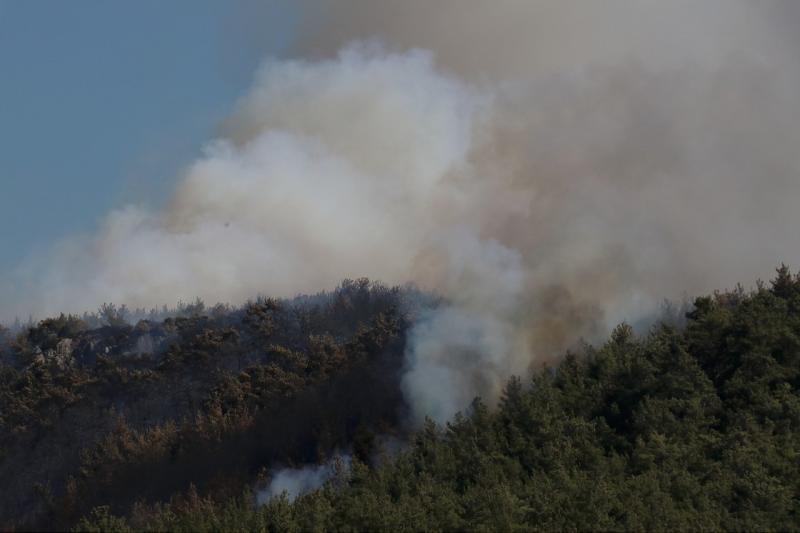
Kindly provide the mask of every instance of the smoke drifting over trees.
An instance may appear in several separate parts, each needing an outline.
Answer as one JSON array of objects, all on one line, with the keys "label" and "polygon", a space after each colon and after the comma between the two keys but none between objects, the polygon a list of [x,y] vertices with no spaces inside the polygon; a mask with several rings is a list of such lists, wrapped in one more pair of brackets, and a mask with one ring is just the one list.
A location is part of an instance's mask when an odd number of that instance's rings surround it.
[{"label": "smoke drifting over trees", "polygon": [[[268,299],[220,312],[92,329],[74,316],[45,320],[0,348],[0,527],[9,530],[218,531],[577,530],[705,530],[790,531],[798,529],[797,503],[800,496],[800,276],[782,266],[769,284],[696,298],[680,329],[662,322],[641,336],[623,323],[603,342],[524,379],[512,378],[504,386],[498,406],[490,409],[479,399],[443,426],[428,420],[419,431],[404,432],[400,371],[409,321],[398,311],[411,293],[361,281],[343,283],[335,292],[287,301]],[[150,337],[153,351],[137,352],[138,339]],[[351,450],[350,456],[337,457],[337,450]]]},{"label": "smoke drifting over trees", "polygon": [[427,415],[445,421],[476,394],[495,401],[506,379],[561,353],[581,339],[596,340],[620,320],[637,321],[651,312],[662,298],[703,291],[768,274],[776,261],[800,261],[800,215],[795,203],[800,194],[800,90],[797,45],[790,19],[799,17],[791,2],[665,2],[541,3],[509,2],[367,2],[300,3],[306,14],[288,58],[268,60],[205,156],[189,165],[166,209],[154,212],[134,205],[110,214],[93,237],[60,245],[47,265],[16,285],[24,296],[7,298],[4,313],[23,316],[92,309],[107,300],[142,307],[195,298],[238,303],[258,292],[282,297],[332,287],[344,277],[366,276],[392,284],[413,283],[443,296],[448,304],[423,314],[409,332],[403,387],[415,422]]},{"label": "smoke drifting over trees", "polygon": [[[659,326],[640,338],[622,322],[649,323],[663,299],[705,293],[769,275],[777,262],[800,263],[800,41],[795,34],[800,12],[797,2],[608,0],[604,2],[300,0],[297,29],[284,57],[268,58],[202,157],[188,163],[163,208],[133,205],[108,213],[93,235],[65,239],[42,261],[2,280],[0,320],[51,318],[0,332],[0,469],[7,484],[0,498],[6,528],[69,527],[91,513],[84,526],[132,524],[151,529],[220,529],[219,515],[255,526],[295,523],[299,529],[359,527],[457,529],[473,527],[628,528],[786,529],[797,523],[798,358],[800,279],[782,267],[772,285],[698,298],[681,327]],[[327,462],[336,450],[352,450],[352,469],[339,478]],[[380,442],[402,442],[410,447],[381,463]],[[134,313],[180,301],[180,316]],[[240,17],[264,10],[242,2]],[[540,369],[572,352],[556,370]],[[65,315],[100,308],[100,315]],[[333,477],[320,491],[298,496]],[[244,486],[257,492],[237,501]],[[593,491],[599,478],[609,492]]]}]

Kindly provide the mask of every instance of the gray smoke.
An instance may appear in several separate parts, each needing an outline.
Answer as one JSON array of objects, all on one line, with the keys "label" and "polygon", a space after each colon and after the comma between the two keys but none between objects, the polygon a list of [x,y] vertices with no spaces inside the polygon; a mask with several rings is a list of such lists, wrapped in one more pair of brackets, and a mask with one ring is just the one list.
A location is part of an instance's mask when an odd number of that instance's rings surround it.
[{"label": "gray smoke", "polygon": [[282,297],[332,286],[345,277],[367,276],[389,283],[414,282],[447,298],[448,306],[422,316],[410,333],[403,387],[416,422],[426,415],[444,421],[478,394],[492,402],[507,378],[558,355],[581,339],[596,340],[621,320],[635,321],[654,310],[663,298],[703,292],[769,275],[776,263],[800,261],[800,155],[799,48],[792,21],[800,21],[798,3],[721,0],[554,2],[457,0],[384,2],[346,0],[299,3],[305,14],[290,59],[268,61],[205,156],[188,167],[168,208],[155,212],[134,206],[110,214],[96,235],[63,243],[41,269],[14,283],[25,297],[7,296],[6,313],[23,316],[93,308],[107,300],[140,307],[201,297],[207,301],[241,302],[258,292]]}]

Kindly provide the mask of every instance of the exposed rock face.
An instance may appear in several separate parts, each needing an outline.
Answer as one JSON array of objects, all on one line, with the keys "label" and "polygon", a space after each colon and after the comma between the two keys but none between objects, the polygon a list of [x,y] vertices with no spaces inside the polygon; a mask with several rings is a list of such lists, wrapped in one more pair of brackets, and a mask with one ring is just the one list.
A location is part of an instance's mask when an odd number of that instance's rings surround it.
[{"label": "exposed rock face", "polygon": [[65,368],[72,365],[74,360],[72,356],[73,352],[73,343],[71,338],[63,338],[57,343],[55,349],[47,350],[44,354],[43,361],[48,360],[52,361],[61,368]]},{"label": "exposed rock face", "polygon": [[71,357],[72,353],[72,338],[66,338],[59,341],[56,347],[56,355],[60,357],[67,358]]}]

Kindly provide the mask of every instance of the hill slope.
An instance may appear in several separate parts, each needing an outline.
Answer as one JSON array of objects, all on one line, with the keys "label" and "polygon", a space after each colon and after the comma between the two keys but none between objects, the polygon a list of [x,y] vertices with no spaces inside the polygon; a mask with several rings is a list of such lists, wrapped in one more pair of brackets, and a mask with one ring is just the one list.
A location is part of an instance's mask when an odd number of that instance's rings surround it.
[{"label": "hill slope", "polygon": [[43,321],[6,342],[0,372],[0,528],[68,527],[97,505],[110,505],[114,512],[127,513],[134,502],[165,502],[173,493],[186,491],[192,483],[200,492],[222,498],[238,493],[256,478],[260,470],[274,463],[311,463],[352,442],[355,435],[392,431],[404,414],[397,376],[403,355],[405,320],[400,311],[401,298],[414,295],[361,280],[343,283],[334,293],[290,301],[262,299],[238,309],[197,310],[193,315],[130,325],[111,317],[111,324],[91,330],[83,319],[63,316]]},{"label": "hill slope", "polygon": [[[615,329],[605,346],[567,355],[555,369],[543,369],[531,378],[510,380],[497,410],[478,401],[444,428],[431,423],[411,436],[402,434],[403,403],[397,380],[408,317],[399,312],[403,291],[351,283],[319,303],[296,307],[267,299],[215,318],[198,316],[149,325],[152,337],[170,338],[153,356],[102,355],[59,367],[57,346],[71,322],[60,318],[61,331],[41,337],[55,327],[44,322],[13,343],[14,360],[35,359],[23,368],[3,367],[3,515],[11,526],[65,527],[79,522],[78,528],[174,530],[271,530],[683,529],[798,530],[800,523],[800,280],[783,267],[771,284],[747,293],[740,289],[697,299],[682,328],[660,324],[641,337],[624,324]],[[291,501],[284,494],[258,506],[253,490],[261,468],[277,463],[298,464],[325,460],[344,448],[354,451],[351,468],[340,463],[325,486]],[[110,353],[136,342],[138,325],[69,333],[80,347],[96,336],[119,340]],[[11,494],[24,484],[9,482],[16,475],[55,480],[25,500]],[[376,435],[398,435],[409,443],[401,452],[382,456]],[[49,359],[37,362],[33,343],[51,350]]]}]

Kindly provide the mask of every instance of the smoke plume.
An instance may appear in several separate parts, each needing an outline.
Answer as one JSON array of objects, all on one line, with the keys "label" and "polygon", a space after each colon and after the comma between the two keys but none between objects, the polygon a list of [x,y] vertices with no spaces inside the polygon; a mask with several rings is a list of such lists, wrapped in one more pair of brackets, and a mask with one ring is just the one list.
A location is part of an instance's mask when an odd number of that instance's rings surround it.
[{"label": "smoke plume", "polygon": [[410,332],[403,385],[415,422],[427,415],[444,421],[478,394],[492,401],[507,378],[554,356],[581,339],[594,340],[620,320],[633,321],[651,312],[660,299],[768,276],[776,263],[800,261],[800,150],[800,88],[793,21],[800,21],[800,11],[793,2],[689,1],[530,2],[457,0],[385,2],[349,1],[299,3],[305,14],[289,59],[267,61],[223,129],[224,135],[186,170],[168,207],[156,212],[133,206],[109,214],[96,236],[64,242],[24,288],[25,299],[10,296],[7,313],[24,315],[90,309],[107,300],[143,307],[199,297],[209,301],[241,302],[259,292],[282,297],[333,286],[344,277],[368,276],[389,283],[412,282],[443,295],[449,304],[422,316]]},{"label": "smoke plume", "polygon": [[351,460],[349,455],[336,456],[327,463],[320,465],[310,465],[300,468],[280,468],[272,476],[269,486],[256,494],[256,500],[259,505],[266,503],[271,499],[285,493],[288,500],[293,502],[297,497],[321,487],[338,473],[343,473],[349,469]]}]

